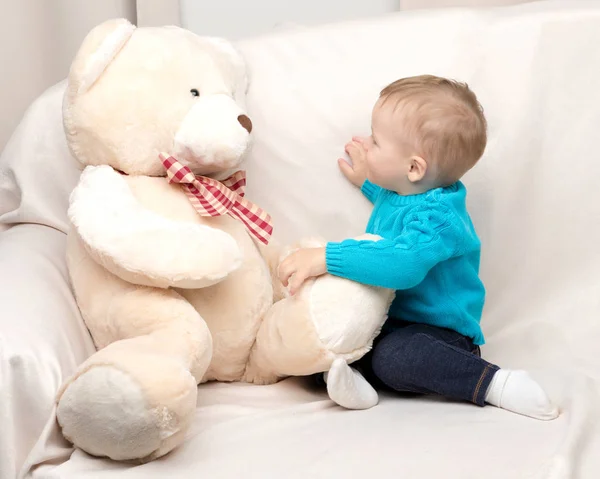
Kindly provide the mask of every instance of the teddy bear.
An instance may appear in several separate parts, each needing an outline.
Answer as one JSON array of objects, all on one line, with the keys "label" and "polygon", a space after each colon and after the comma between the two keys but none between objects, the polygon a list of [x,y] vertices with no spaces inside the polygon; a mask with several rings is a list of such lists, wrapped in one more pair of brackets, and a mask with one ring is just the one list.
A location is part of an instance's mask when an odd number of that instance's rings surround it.
[{"label": "teddy bear", "polygon": [[244,196],[245,175],[239,167],[251,147],[253,124],[244,104],[249,82],[245,62],[233,45],[225,39],[200,36],[176,26],[139,28],[122,18],[101,23],[88,33],[71,65],[63,103],[63,123],[69,149],[82,166],[81,178],[70,196],[68,214],[71,226],[67,239],[67,267],[77,304],[97,349],[64,383],[57,394],[56,418],[66,439],[91,455],[144,462],[162,456],[182,443],[193,416],[200,384],[209,381],[240,381],[267,385],[286,377],[309,375],[344,367],[366,354],[384,322],[393,292],[327,275],[309,281],[292,297],[278,279],[277,268],[282,258],[298,247],[323,245],[322,239],[306,238],[294,245],[280,246],[271,236],[272,221],[267,213]]}]

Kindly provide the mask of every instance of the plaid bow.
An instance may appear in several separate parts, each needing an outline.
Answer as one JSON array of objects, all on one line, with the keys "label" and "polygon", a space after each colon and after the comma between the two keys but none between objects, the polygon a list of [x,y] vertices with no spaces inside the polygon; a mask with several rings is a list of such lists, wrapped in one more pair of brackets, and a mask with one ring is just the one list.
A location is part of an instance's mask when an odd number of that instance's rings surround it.
[{"label": "plaid bow", "polygon": [[245,171],[239,171],[221,182],[204,176],[195,176],[191,170],[169,155],[161,153],[160,158],[166,170],[169,183],[177,183],[181,185],[193,206],[201,216],[221,216],[226,214],[241,221],[250,233],[263,243],[267,245],[273,231],[271,216],[256,205],[244,198],[245,193],[246,177]]}]

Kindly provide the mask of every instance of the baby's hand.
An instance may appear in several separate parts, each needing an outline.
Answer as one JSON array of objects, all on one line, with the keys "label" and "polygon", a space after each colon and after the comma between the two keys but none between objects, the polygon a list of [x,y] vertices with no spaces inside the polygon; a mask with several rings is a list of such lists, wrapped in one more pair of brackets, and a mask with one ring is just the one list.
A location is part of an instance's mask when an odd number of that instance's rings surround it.
[{"label": "baby's hand", "polygon": [[345,145],[345,150],[352,161],[352,165],[349,165],[343,158],[339,158],[338,161],[339,166],[342,172],[351,183],[360,188],[363,184],[367,177],[367,166],[366,159],[367,151],[365,145],[364,138],[358,137],[353,137],[352,140]]},{"label": "baby's hand", "polygon": [[280,280],[285,287],[289,287],[290,294],[293,295],[300,289],[305,280],[325,274],[327,272],[326,259],[326,249],[322,247],[320,248],[303,248],[293,253],[283,260],[279,266],[279,276]]}]

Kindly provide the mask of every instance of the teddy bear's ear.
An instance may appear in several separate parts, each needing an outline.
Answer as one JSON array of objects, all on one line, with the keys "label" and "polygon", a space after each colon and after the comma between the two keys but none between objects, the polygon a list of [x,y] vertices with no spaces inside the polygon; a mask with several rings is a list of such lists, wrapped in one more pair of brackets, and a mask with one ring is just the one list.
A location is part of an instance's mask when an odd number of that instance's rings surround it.
[{"label": "teddy bear's ear", "polygon": [[69,77],[69,83],[74,87],[78,95],[87,91],[97,80],[131,37],[136,27],[125,19],[113,19],[100,24],[92,29],[85,38],[71,66]]},{"label": "teddy bear's ear", "polygon": [[246,63],[240,52],[235,48],[231,42],[223,38],[217,37],[203,37],[233,68],[234,81],[235,85],[235,93],[241,97],[245,96],[248,88],[248,77]]}]

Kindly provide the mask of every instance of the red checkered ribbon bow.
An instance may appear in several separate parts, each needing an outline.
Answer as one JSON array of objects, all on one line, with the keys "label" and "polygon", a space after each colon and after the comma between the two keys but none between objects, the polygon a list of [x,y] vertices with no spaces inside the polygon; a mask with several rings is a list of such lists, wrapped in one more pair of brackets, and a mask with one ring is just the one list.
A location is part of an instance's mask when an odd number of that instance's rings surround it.
[{"label": "red checkered ribbon bow", "polygon": [[173,157],[163,153],[160,158],[166,170],[169,183],[180,183],[191,203],[201,216],[221,216],[226,214],[241,221],[249,231],[262,243],[268,244],[273,231],[272,223],[270,215],[256,205],[244,198],[244,188],[246,184],[246,175],[244,171],[239,171],[221,182],[214,179],[202,176],[195,176],[189,168],[181,164]]}]

